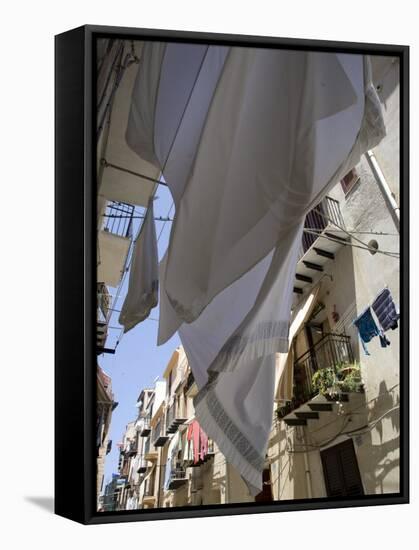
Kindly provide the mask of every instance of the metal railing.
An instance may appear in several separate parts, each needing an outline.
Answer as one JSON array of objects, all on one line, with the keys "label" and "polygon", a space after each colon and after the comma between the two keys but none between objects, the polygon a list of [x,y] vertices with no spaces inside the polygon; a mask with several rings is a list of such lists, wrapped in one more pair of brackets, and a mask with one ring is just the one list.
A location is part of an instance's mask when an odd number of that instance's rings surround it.
[{"label": "metal railing", "polygon": [[342,334],[327,333],[316,344],[297,359],[294,363],[294,393],[293,400],[285,406],[281,408],[279,412],[280,416],[285,416],[311,399],[318,393],[313,386],[312,380],[314,373],[320,369],[324,369],[329,368],[336,369],[337,365],[345,363],[349,364],[354,362],[354,358],[349,336]]},{"label": "metal railing", "polygon": [[140,433],[140,437],[146,437],[150,432],[151,428],[150,423],[151,421],[150,416],[148,416],[142,418],[141,428],[139,432]]},{"label": "metal railing", "polygon": [[133,222],[133,218],[135,207],[129,204],[121,202],[112,201],[107,204],[106,210],[104,216],[104,220],[103,230],[122,237],[132,237]]},{"label": "metal railing", "polygon": [[186,479],[186,469],[177,467],[171,471],[170,478],[172,480],[181,480]]},{"label": "metal railing", "polygon": [[148,437],[145,442],[143,450],[144,454],[145,455],[149,453],[150,451],[151,444],[150,437]]},{"label": "metal railing", "polygon": [[126,449],[126,453],[127,455],[131,455],[136,454],[137,450],[137,441],[135,440],[130,440],[128,444]]},{"label": "metal railing", "polygon": [[159,438],[162,434],[162,420],[160,420],[153,429],[152,432],[152,438],[154,444]]},{"label": "metal railing", "polygon": [[181,400],[180,404],[175,399],[171,406],[167,409],[166,416],[166,426],[169,433],[176,431],[177,427],[184,422],[186,418],[184,410],[184,405]]},{"label": "metal railing", "polygon": [[337,229],[336,225],[345,228],[344,221],[340,210],[339,201],[335,200],[327,195],[317,206],[308,213],[305,219],[304,227],[320,235],[307,232],[303,232],[302,243],[302,250],[301,254],[304,254],[315,242],[323,231],[331,224],[331,229]]}]

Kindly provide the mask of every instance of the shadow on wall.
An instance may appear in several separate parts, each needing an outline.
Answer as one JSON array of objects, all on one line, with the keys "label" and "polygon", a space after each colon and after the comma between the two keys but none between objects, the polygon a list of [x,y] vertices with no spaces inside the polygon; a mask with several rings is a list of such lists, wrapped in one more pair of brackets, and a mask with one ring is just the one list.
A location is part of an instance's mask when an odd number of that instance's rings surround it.
[{"label": "shadow on wall", "polygon": [[[384,381],[380,383],[378,396],[370,403],[365,405],[369,408],[368,420],[373,429],[364,433],[358,447],[357,454],[362,465],[361,472],[366,494],[377,494],[399,492],[400,488],[398,471],[400,462],[400,427],[399,410],[400,400],[398,392],[398,386],[388,389]],[[397,475],[393,470],[397,469]]]},{"label": "shadow on wall", "polygon": [[[388,389],[384,380],[379,387],[379,395],[368,403],[364,393],[350,394],[349,402],[343,404],[347,411],[338,416],[335,411],[322,413],[319,420],[309,420],[305,432],[305,444],[296,427],[288,428],[280,421],[275,438],[271,439],[271,445],[281,445],[281,450],[277,459],[278,468],[272,483],[276,488],[280,499],[307,499],[307,489],[304,473],[305,469],[303,451],[304,447],[310,457],[314,452],[320,458],[319,452],[330,445],[338,444],[345,435],[353,439],[365,494],[399,493],[399,428],[399,405],[398,386]],[[321,487],[315,475],[312,487],[313,497],[322,497]],[[282,446],[284,441],[287,441],[286,447]],[[321,472],[323,467],[319,464]]]}]

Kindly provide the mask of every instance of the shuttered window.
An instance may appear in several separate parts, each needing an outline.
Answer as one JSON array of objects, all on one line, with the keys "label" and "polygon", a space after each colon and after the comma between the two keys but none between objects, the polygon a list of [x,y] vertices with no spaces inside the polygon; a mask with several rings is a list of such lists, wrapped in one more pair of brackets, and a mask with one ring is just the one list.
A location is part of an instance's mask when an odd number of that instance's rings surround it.
[{"label": "shuttered window", "polygon": [[355,169],[353,169],[344,176],[340,183],[345,194],[345,195],[349,193],[349,192],[357,182],[359,179],[359,177]]},{"label": "shuttered window", "polygon": [[350,439],[342,443],[329,448],[321,452],[321,457],[327,494],[329,497],[346,496],[362,496],[364,493],[358,465],[352,440]]}]

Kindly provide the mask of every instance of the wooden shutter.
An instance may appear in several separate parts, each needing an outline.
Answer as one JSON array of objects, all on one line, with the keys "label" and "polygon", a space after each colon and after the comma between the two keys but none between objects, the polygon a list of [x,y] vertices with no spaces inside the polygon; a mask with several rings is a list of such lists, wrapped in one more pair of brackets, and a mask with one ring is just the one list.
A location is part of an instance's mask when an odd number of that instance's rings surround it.
[{"label": "wooden shutter", "polygon": [[352,440],[350,439],[340,444],[333,446],[321,452],[321,456],[327,494],[330,497],[345,496],[360,496],[364,494],[361,478],[357,461]]},{"label": "wooden shutter", "polygon": [[345,194],[345,195],[349,192],[358,180],[359,178],[357,173],[355,169],[353,169],[344,176],[340,183]]}]

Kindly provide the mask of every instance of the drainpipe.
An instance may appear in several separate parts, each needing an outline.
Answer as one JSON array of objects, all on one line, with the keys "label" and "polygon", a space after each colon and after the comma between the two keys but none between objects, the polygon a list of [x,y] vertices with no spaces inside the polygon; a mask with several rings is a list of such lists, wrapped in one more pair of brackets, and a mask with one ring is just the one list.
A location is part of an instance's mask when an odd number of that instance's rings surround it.
[{"label": "drainpipe", "polygon": [[370,150],[365,153],[365,157],[374,175],[378,185],[381,191],[389,209],[390,213],[398,231],[400,231],[400,208],[397,203],[393,195],[382,171],[374,154],[372,150]]},{"label": "drainpipe", "polygon": [[[304,463],[306,486],[307,498],[312,498],[312,484],[311,473],[309,465],[308,453],[306,451],[303,453]],[[303,446],[305,447],[306,445],[306,440],[305,435],[304,428],[305,427],[301,426],[301,441]]]}]

